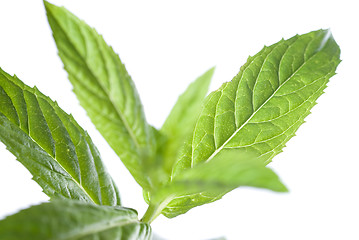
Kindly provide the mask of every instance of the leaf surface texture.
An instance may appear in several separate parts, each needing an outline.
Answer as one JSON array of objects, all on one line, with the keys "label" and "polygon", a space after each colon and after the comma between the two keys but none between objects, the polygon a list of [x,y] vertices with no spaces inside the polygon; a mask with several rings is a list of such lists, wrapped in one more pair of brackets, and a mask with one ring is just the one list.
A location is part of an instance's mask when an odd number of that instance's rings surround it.
[{"label": "leaf surface texture", "polygon": [[104,167],[99,153],[88,134],[79,126],[72,116],[67,114],[54,102],[35,88],[28,87],[15,76],[11,76],[0,69],[0,139],[5,145],[29,171],[33,175],[33,179],[41,186],[45,194],[52,198],[65,198],[103,205],[120,205],[120,200],[117,188]]}]

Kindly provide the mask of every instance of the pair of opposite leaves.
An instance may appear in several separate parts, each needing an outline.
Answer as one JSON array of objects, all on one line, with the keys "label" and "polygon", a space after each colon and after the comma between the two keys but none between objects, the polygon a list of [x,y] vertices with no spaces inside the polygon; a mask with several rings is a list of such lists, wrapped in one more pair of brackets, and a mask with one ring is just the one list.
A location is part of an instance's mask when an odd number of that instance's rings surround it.
[{"label": "pair of opposite leaves", "polygon": [[[323,90],[339,63],[340,49],[328,31],[321,30],[294,37],[264,48],[248,60],[231,82],[224,83],[220,89],[211,93],[204,101],[214,69],[210,70],[196,80],[180,97],[161,129],[157,130],[146,122],[141,103],[133,83],[120,59],[97,32],[63,8],[45,2],[48,18],[60,55],[80,103],[84,107],[94,124],[118,155],[139,184],[143,187],[145,199],[150,205],[143,222],[150,222],[161,213],[168,217],[174,217],[194,207],[217,200],[227,192],[239,186],[250,186],[282,191],[286,189],[275,174],[265,166],[284,146],[303,122]],[[105,170],[98,152],[87,133],[79,126],[73,118],[62,111],[57,104],[34,88],[28,87],[17,78],[0,71],[0,139],[17,158],[32,174],[35,180],[53,201],[23,211],[0,222],[0,235],[3,239],[50,238],[62,239],[103,237],[121,239],[148,239],[151,235],[149,224],[138,221],[135,211],[121,207],[118,191],[112,179]],[[56,199],[68,199],[81,201],[73,202]],[[41,227],[33,227],[41,221]],[[69,222],[63,219],[74,219]]]}]

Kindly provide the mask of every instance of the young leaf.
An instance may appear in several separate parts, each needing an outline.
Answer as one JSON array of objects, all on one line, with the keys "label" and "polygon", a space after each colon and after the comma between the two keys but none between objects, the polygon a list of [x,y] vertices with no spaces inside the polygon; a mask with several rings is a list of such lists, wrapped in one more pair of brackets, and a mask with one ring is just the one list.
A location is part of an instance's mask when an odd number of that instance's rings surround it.
[{"label": "young leaf", "polygon": [[20,239],[25,240],[46,240],[51,239],[66,240],[75,239],[88,240],[93,239],[144,240],[151,239],[151,229],[149,225],[138,221],[136,211],[128,208],[116,207],[98,206],[75,201],[65,201],[55,200],[55,201],[31,207],[16,214],[8,217],[0,221],[0,239],[12,240],[16,240]]},{"label": "young leaf", "polygon": [[[147,172],[153,181],[153,185],[155,186],[151,192],[156,191],[163,183],[167,181],[171,173],[174,163],[178,159],[179,153],[182,148],[184,143],[190,136],[200,112],[200,108],[207,93],[210,82],[214,72],[214,68],[212,68],[195,80],[178,99],[178,100],[167,118],[160,131],[154,131],[158,149],[157,150],[157,156],[156,161],[151,163],[151,165],[146,166]],[[150,193],[145,190],[143,194],[146,202],[149,203],[149,199]]]},{"label": "young leaf", "polygon": [[64,8],[53,5],[45,1],[45,6],[49,23],[52,29],[54,38],[61,58],[64,64],[65,69],[68,73],[68,77],[81,104],[99,131],[118,155],[136,180],[143,188],[148,189],[151,184],[144,167],[146,161],[150,161],[153,157],[156,148],[154,139],[152,129],[147,123],[137,91],[132,80],[117,54],[107,45],[102,37],[92,28]]},{"label": "young leaf", "polygon": [[[254,159],[247,154],[239,153],[234,150],[226,150],[218,154],[210,162],[203,162],[198,164],[192,168],[187,169],[174,177],[171,182],[161,188],[152,195],[151,201],[153,205],[157,206],[157,214],[161,214],[161,210],[158,206],[163,206],[163,202],[168,203],[177,197],[186,196],[196,194],[204,194],[207,192],[216,193],[220,195],[241,186],[248,186],[268,189],[279,192],[283,192],[287,191],[286,187],[281,183],[278,177],[272,170],[268,168],[258,159]],[[182,211],[196,206],[197,202],[188,202],[180,206],[171,206],[171,212],[164,211],[164,215],[171,217],[172,212],[177,208]],[[156,217],[156,212],[151,217]]]},{"label": "young leaf", "polygon": [[191,134],[194,128],[197,118],[198,118],[203,101],[208,91],[209,85],[214,72],[214,68],[212,68],[194,81],[179,98],[163,125],[160,131],[167,137],[167,141],[163,148],[163,153],[165,168],[170,175],[173,165],[178,158],[178,152],[186,140]]},{"label": "young leaf", "polygon": [[71,115],[67,115],[56,103],[36,89],[28,87],[15,76],[11,76],[0,69],[0,139],[5,145],[30,172],[37,183],[42,187],[45,194],[52,198],[63,198],[79,200],[86,202],[112,206],[121,204],[117,189],[112,179],[106,171],[97,149],[89,136],[76,122]]},{"label": "young leaf", "polygon": [[[319,30],[302,35],[298,35],[290,39],[281,41],[269,47],[265,47],[257,54],[249,59],[232,81],[226,83],[218,90],[211,93],[207,98],[203,109],[195,128],[191,141],[186,145],[186,149],[174,168],[172,178],[186,169],[192,168],[199,163],[211,161],[214,157],[226,149],[236,149],[241,152],[250,152],[254,154],[264,163],[269,163],[274,156],[280,152],[290,138],[294,136],[295,132],[304,121],[305,117],[310,113],[310,109],[315,105],[317,99],[323,92],[330,77],[334,75],[336,68],[340,61],[340,51],[339,47],[328,30]],[[212,193],[178,197],[172,201],[164,211],[165,215],[171,217],[184,213],[192,207],[215,201],[224,194]],[[195,202],[191,207],[186,207],[189,202]]]}]

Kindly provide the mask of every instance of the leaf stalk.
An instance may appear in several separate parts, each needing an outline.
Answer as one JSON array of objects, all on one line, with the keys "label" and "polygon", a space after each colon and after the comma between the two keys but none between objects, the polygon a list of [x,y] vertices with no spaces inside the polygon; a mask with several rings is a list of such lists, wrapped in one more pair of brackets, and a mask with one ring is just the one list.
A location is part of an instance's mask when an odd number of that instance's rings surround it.
[{"label": "leaf stalk", "polygon": [[153,222],[162,212],[163,209],[173,200],[174,196],[175,195],[170,195],[172,196],[168,196],[165,200],[159,202],[153,203],[150,202],[149,206],[141,220],[141,222],[147,223],[149,224]]}]

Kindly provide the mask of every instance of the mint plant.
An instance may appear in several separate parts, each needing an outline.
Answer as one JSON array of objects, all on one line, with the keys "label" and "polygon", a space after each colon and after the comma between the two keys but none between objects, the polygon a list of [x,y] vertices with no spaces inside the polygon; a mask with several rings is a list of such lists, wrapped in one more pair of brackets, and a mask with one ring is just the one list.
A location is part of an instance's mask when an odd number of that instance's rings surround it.
[{"label": "mint plant", "polygon": [[282,149],[303,122],[335,71],[340,61],[340,49],[327,29],[296,36],[265,47],[257,54],[249,58],[232,81],[224,83],[219,89],[206,96],[214,69],[209,70],[193,82],[180,97],[161,128],[157,129],[147,123],[140,99],[132,79],[118,56],[96,31],[64,8],[53,5],[44,1],[47,15],[60,56],[79,101],[98,130],[107,141],[143,190],[144,199],[148,204],[148,210],[141,219],[136,211],[122,206],[118,189],[102,162],[99,152],[86,131],[81,128],[72,116],[67,114],[52,100],[37,89],[27,86],[18,78],[0,70],[0,139],[5,145],[30,172],[46,194],[50,197],[50,201],[21,211],[0,221],[0,239],[152,239],[150,223],[161,214],[171,219],[195,207],[216,201],[229,192],[241,186],[249,186],[283,192],[288,191],[276,174],[266,166]]}]

